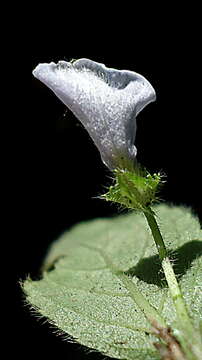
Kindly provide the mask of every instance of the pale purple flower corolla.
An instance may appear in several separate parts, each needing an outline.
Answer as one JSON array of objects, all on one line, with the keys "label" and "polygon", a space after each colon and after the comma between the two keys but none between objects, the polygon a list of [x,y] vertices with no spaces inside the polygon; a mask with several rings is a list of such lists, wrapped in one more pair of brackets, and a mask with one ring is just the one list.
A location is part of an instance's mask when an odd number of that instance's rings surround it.
[{"label": "pale purple flower corolla", "polygon": [[100,152],[102,160],[108,168],[112,170],[116,168],[130,168],[135,161],[137,150],[134,144],[136,133],[136,117],[145,106],[156,99],[155,91],[149,82],[140,74],[130,71],[122,71],[111,68],[107,68],[105,65],[84,58],[73,62],[60,61],[56,64],[52,62],[49,64],[39,64],[33,72],[34,76],[48,86],[56,95],[76,116],[87,130]]}]

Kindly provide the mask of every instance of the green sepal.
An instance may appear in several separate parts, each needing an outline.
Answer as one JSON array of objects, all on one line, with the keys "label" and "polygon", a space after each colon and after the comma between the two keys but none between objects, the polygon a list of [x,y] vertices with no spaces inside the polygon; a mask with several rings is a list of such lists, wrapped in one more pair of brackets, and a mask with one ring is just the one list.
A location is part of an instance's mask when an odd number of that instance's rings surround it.
[{"label": "green sepal", "polygon": [[130,171],[121,169],[114,170],[115,181],[114,185],[110,186],[108,192],[102,196],[105,200],[117,203],[126,208],[131,209],[137,210],[148,211],[148,207],[154,202],[158,200],[157,195],[159,188],[162,183],[162,176],[159,172],[152,175],[145,171],[139,168],[134,171]]}]

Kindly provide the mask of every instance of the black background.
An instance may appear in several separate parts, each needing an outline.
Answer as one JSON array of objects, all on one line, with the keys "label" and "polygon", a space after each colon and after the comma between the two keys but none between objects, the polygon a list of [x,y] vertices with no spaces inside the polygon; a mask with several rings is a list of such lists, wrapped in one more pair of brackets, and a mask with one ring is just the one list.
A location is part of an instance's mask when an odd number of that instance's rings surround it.
[{"label": "black background", "polygon": [[[196,36],[197,30],[190,26],[189,14],[184,18],[183,12],[175,13],[175,9],[169,12],[164,9],[148,22],[147,18],[141,12],[137,21],[137,15],[130,14],[130,9],[121,11],[113,18],[103,8],[99,10],[101,15],[98,21],[95,15],[78,21],[75,10],[65,21],[65,16],[59,19],[57,13],[49,21],[39,18],[36,14],[29,40],[31,44],[30,59],[25,50],[26,65],[23,69],[23,78],[31,82],[25,93],[27,104],[25,112],[25,125],[23,130],[22,173],[20,180],[23,197],[25,214],[20,224],[23,229],[26,217],[27,233],[18,241],[18,258],[16,268],[16,282],[25,279],[28,274],[34,279],[38,279],[40,267],[49,244],[65,230],[82,220],[113,215],[117,211],[115,207],[95,198],[103,192],[105,185],[110,184],[109,172],[102,163],[98,152],[88,135],[79,122],[65,107],[50,90],[31,75],[33,68],[39,63],[85,57],[101,62],[110,67],[137,71],[146,77],[156,89],[157,101],[149,105],[139,115],[137,119],[138,127],[136,141],[139,162],[152,172],[163,171],[168,178],[160,196],[166,201],[176,204],[183,204],[191,207],[202,221],[200,166],[201,166],[200,103],[198,88],[198,74],[200,70],[199,50]],[[59,358],[66,355],[68,359],[99,359],[99,354],[86,354],[76,345],[64,343],[50,332],[48,325],[36,320],[23,305],[23,297],[18,285],[16,305],[17,342],[20,356],[26,358],[28,349],[32,349],[32,355],[50,358]]]}]

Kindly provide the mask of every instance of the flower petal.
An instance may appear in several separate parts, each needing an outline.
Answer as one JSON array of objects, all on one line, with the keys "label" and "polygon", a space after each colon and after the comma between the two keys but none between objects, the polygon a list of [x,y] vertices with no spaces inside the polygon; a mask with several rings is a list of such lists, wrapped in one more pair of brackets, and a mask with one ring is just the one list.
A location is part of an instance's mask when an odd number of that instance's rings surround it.
[{"label": "flower petal", "polygon": [[106,66],[87,59],[81,59],[71,63],[61,61],[57,64],[53,63],[47,64],[39,64],[33,72],[34,76],[46,84],[62,101],[75,115],[82,123],[85,127],[94,141],[100,152],[103,162],[111,169],[118,167],[126,167],[133,163],[137,152],[134,143],[136,132],[136,116],[148,103],[155,100],[155,91],[149,82],[142,76],[136,73],[129,71],[121,71],[106,67]]}]

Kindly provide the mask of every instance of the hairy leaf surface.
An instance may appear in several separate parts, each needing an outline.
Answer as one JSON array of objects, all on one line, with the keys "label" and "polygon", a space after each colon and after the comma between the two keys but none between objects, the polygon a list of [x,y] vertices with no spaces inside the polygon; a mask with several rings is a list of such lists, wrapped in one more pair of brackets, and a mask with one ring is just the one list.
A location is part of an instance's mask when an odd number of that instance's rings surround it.
[{"label": "hairy leaf surface", "polygon": [[[44,264],[44,271],[42,280],[38,281],[27,280],[24,284],[24,290],[27,296],[27,301],[41,314],[46,317],[64,333],[70,335],[78,342],[90,348],[95,349],[108,356],[120,359],[139,359],[158,360],[159,356],[153,344],[158,341],[151,333],[151,327],[144,315],[131,296],[130,290],[126,288],[111,267],[115,267],[128,276],[138,287],[142,293],[164,318],[169,326],[177,330],[176,314],[160,266],[156,249],[143,215],[130,213],[109,219],[98,219],[76,225],[71,230],[64,233],[51,247]],[[159,205],[154,209],[158,215],[157,219],[167,246],[170,250],[175,270],[190,313],[196,327],[198,328],[202,314],[202,293],[201,288],[202,266],[201,262],[202,246],[202,236],[199,224],[197,220],[188,209],[163,205]],[[107,263],[103,253],[110,259]]]}]

